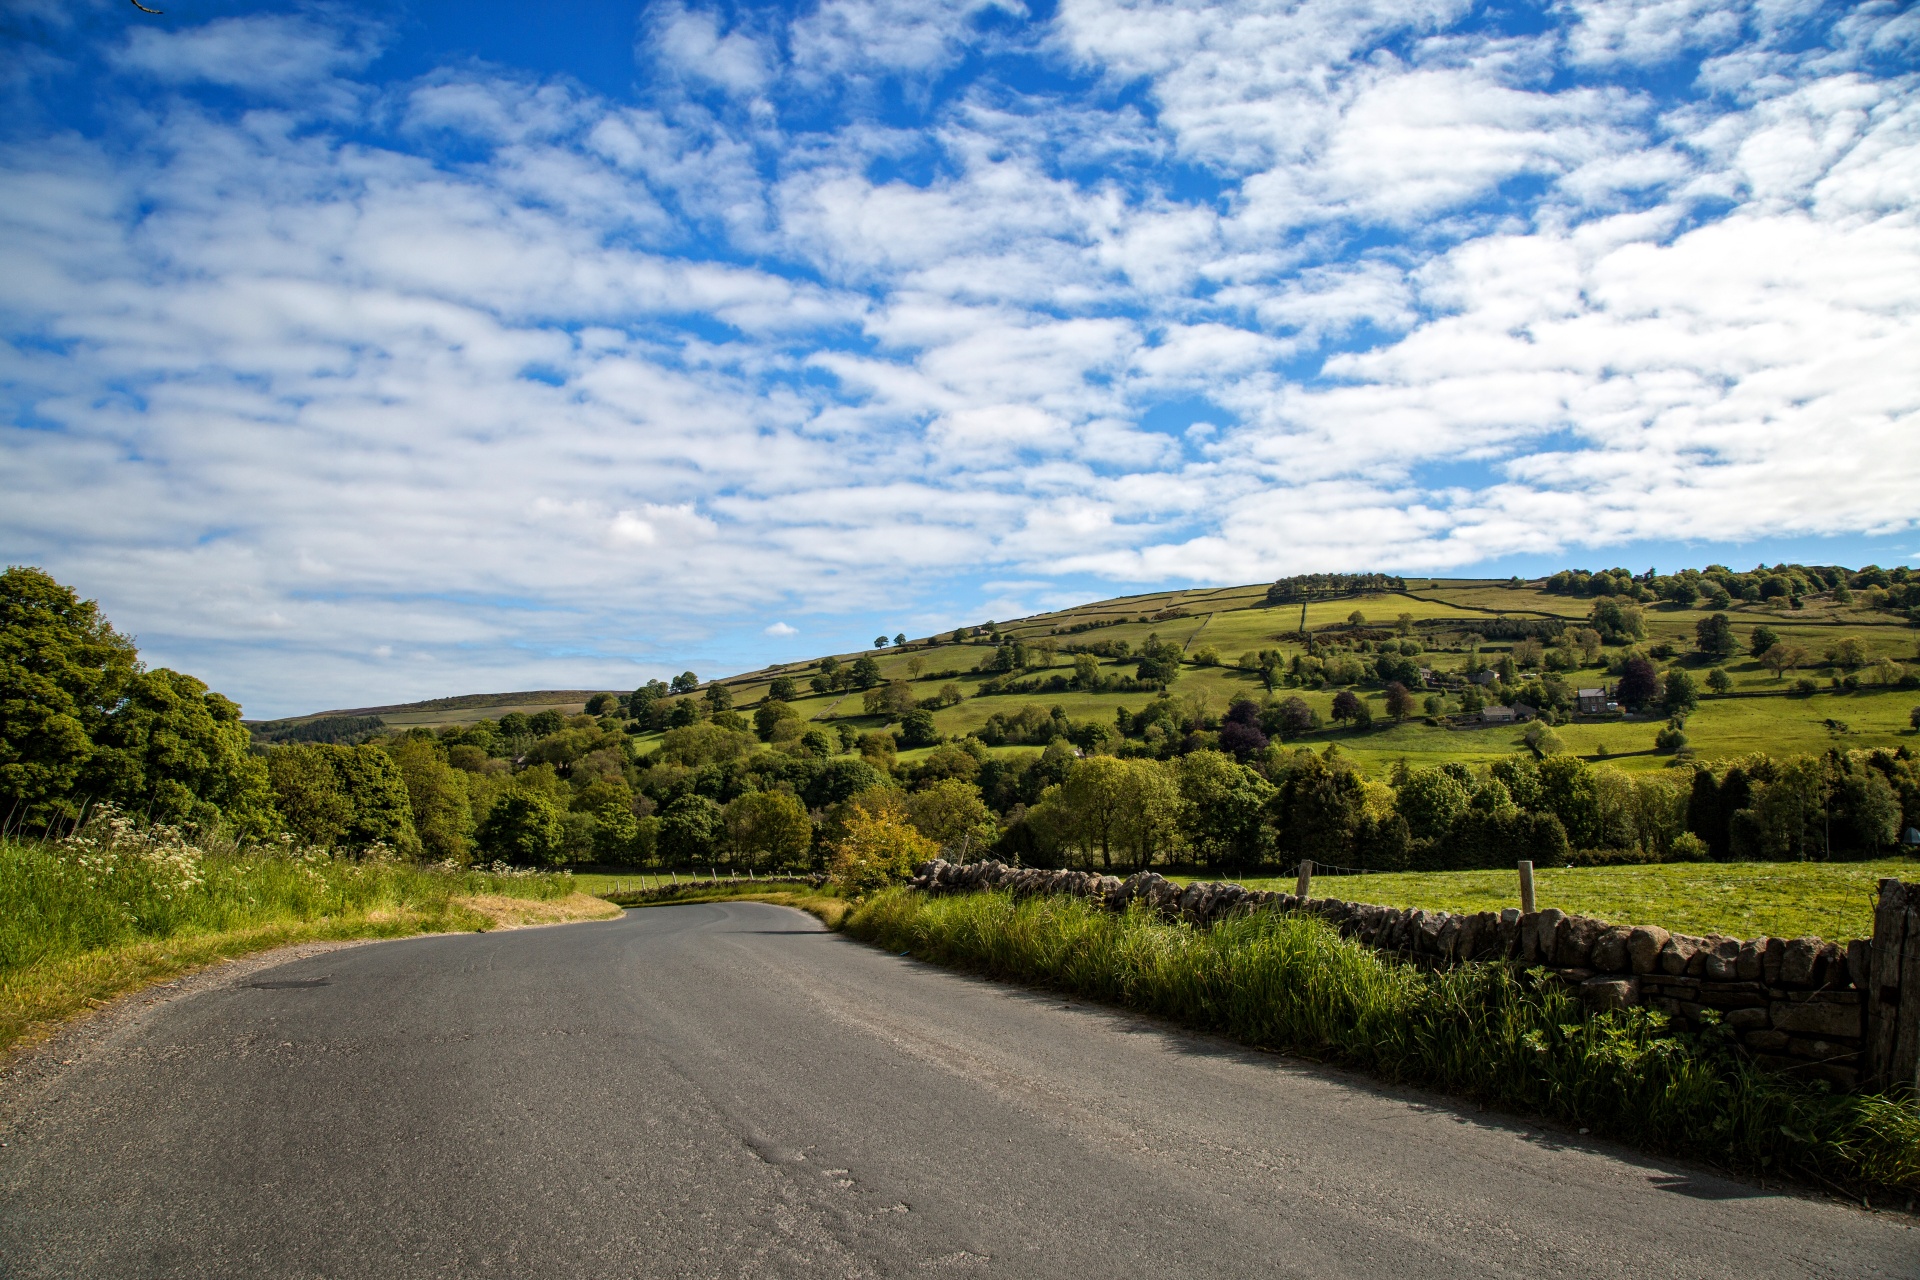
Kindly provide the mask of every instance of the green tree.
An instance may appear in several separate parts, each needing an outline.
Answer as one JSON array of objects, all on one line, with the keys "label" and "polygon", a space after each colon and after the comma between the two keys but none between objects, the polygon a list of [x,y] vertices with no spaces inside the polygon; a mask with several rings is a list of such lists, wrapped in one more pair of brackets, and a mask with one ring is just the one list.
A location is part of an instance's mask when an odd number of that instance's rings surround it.
[{"label": "green tree", "polygon": [[408,854],[419,852],[406,782],[395,759],[378,745],[313,744],[278,746],[268,754],[267,767],[276,806],[290,830],[312,845],[363,849],[378,842]]},{"label": "green tree", "polygon": [[704,696],[711,715],[731,710],[733,703],[731,690],[725,685],[716,681],[709,685]]},{"label": "green tree", "polygon": [[551,797],[541,792],[514,788],[497,799],[478,829],[477,842],[482,854],[491,859],[518,865],[554,865],[564,860],[566,844],[565,813]]},{"label": "green tree", "polygon": [[1396,720],[1404,720],[1416,713],[1418,706],[1416,699],[1406,686],[1396,681],[1388,684],[1386,688],[1385,701],[1386,711]]},{"label": "green tree", "polygon": [[602,692],[595,694],[586,701],[584,708],[584,713],[596,717],[607,714],[617,709],[618,700],[614,694]]},{"label": "green tree", "polygon": [[1181,801],[1180,828],[1196,852],[1213,862],[1240,867],[1255,865],[1264,853],[1267,810],[1275,795],[1275,787],[1257,773],[1220,751],[1200,750],[1184,755],[1177,764],[1177,781]]},{"label": "green tree", "polygon": [[886,648],[889,643],[889,639],[885,634],[877,635],[874,641],[873,648],[877,650]]},{"label": "green tree", "polygon": [[1780,636],[1771,628],[1763,625],[1752,628],[1748,646],[1750,655],[1755,658],[1759,658],[1780,642]]},{"label": "green tree", "polygon": [[774,678],[771,682],[766,696],[768,700],[790,703],[798,696],[795,680],[790,676],[783,675]]},{"label": "green tree", "polygon": [[527,722],[529,730],[534,735],[542,737],[563,731],[566,727],[566,716],[557,708],[546,708],[528,717]]},{"label": "green tree", "polygon": [[[133,813],[159,821],[213,826],[224,818],[241,836],[260,837],[277,824],[264,763],[250,753],[251,739],[240,718],[240,707],[192,677],[163,668],[137,675],[124,689],[124,700],[96,734],[95,751],[85,772],[85,788]],[[410,840],[396,830],[390,844],[410,849]]]},{"label": "green tree", "polygon": [[1415,839],[1440,840],[1445,838],[1454,821],[1468,806],[1470,794],[1465,784],[1448,771],[1436,767],[1412,770],[1396,787],[1396,807]]},{"label": "green tree", "polygon": [[1716,659],[1723,658],[1736,652],[1739,646],[1731,624],[1725,613],[1716,612],[1696,623],[1696,646],[1700,652]]},{"label": "green tree", "polygon": [[386,747],[400,771],[407,791],[414,827],[426,858],[465,864],[471,859],[474,822],[466,773],[449,765],[437,744],[409,735]]},{"label": "green tree", "polygon": [[772,741],[775,729],[782,720],[798,720],[798,714],[783,701],[771,698],[767,698],[754,710],[753,721],[756,734],[763,741]]},{"label": "green tree", "polygon": [[695,672],[686,671],[673,678],[670,687],[672,693],[679,694],[690,693],[697,689],[700,682]]},{"label": "green tree", "polygon": [[711,857],[724,829],[723,811],[714,801],[703,795],[691,794],[674,799],[660,814],[657,845],[661,856],[668,866],[687,866]]},{"label": "green tree", "polygon": [[876,660],[870,655],[862,655],[851,664],[850,679],[854,687],[865,690],[881,682],[881,670]]},{"label": "green tree", "polygon": [[978,852],[991,847],[997,832],[992,813],[985,804],[979,788],[968,781],[949,777],[906,797],[906,807],[910,820],[916,829],[940,846],[943,855],[955,861],[965,861]]},{"label": "green tree", "polygon": [[1681,668],[1673,667],[1665,673],[1662,690],[1662,707],[1669,716],[1683,716],[1690,713],[1697,707],[1699,700],[1699,690],[1690,674]]},{"label": "green tree", "polygon": [[812,844],[813,823],[799,800],[784,791],[751,791],[738,797],[727,805],[723,818],[730,847],[755,869],[785,870],[801,867]]},{"label": "green tree", "polygon": [[135,645],[112,628],[93,601],[85,601],[38,568],[14,566],[0,574],[0,805],[28,821],[43,822],[56,815],[77,816],[80,800],[73,792],[94,750],[93,740],[139,670]]},{"label": "green tree", "polygon": [[1735,685],[1730,675],[1724,668],[1715,667],[1707,675],[1706,682],[1709,689],[1716,695],[1725,695],[1731,692]]},{"label": "green tree", "polygon": [[924,708],[907,711],[901,718],[900,744],[909,749],[928,747],[939,744],[940,736],[932,712]]}]

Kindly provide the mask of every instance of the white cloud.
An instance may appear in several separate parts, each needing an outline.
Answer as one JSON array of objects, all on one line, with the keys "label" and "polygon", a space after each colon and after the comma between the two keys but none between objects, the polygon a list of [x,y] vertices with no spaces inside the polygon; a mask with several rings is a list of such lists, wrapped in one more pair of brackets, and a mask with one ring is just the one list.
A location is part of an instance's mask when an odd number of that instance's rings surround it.
[{"label": "white cloud", "polygon": [[[75,128],[15,139],[0,156],[0,382],[11,388],[0,462],[13,484],[0,524],[10,559],[44,562],[103,597],[154,649],[278,710],[379,701],[450,687],[595,683],[684,668],[753,667],[795,628],[724,621],[762,615],[955,617],[955,582],[1004,615],[1042,599],[1058,574],[1234,581],[1311,568],[1442,568],[1584,544],[1910,529],[1920,461],[1920,112],[1911,75],[1875,69],[1912,37],[1869,4],[1829,22],[1763,5],[1718,28],[1682,4],[1577,4],[1524,38],[1475,27],[1455,0],[1067,1],[1049,23],[1012,35],[1020,7],[831,2],[785,24],[675,4],[648,15],[646,101],[616,104],[577,85],[468,65],[385,86],[361,81],[380,34],[314,17],[255,16],[126,37],[108,56],[143,105],[101,138]],[[1022,90],[978,67],[1009,48],[1087,86]],[[1688,59],[1724,90],[1660,98],[1634,70]],[[212,83],[249,104],[232,111],[196,96]]]}]

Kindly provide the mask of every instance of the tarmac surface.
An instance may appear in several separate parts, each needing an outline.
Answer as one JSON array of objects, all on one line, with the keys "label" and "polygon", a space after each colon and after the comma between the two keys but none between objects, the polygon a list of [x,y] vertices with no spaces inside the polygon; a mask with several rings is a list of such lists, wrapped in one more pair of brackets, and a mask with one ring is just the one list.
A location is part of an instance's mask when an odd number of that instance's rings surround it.
[{"label": "tarmac surface", "polygon": [[978,980],[869,948],[787,908],[745,903],[640,909],[614,921],[311,950],[283,963],[228,966],[55,1041],[0,1087],[0,1277],[647,1277],[996,1275],[1013,1277],[1920,1276],[1920,1221],[1792,1191],[1778,1191],[1285,1057],[1256,1053],[1124,1013]]}]

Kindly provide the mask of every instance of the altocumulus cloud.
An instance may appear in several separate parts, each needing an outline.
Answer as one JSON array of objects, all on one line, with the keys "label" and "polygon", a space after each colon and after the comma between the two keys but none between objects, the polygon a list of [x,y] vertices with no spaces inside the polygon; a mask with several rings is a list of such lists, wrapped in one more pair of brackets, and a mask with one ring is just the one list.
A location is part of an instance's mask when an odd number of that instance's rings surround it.
[{"label": "altocumulus cloud", "polygon": [[1058,593],[1058,582],[1242,581],[1314,567],[1443,570],[1586,546],[1912,531],[1920,466],[1920,18],[1900,6],[1577,0],[1506,18],[1454,0],[1064,2],[1042,17],[1014,4],[829,0],[790,11],[663,4],[636,13],[632,92],[451,56],[402,75],[383,71],[393,32],[326,7],[127,27],[24,6],[0,171],[0,323],[6,333],[6,558],[41,563],[103,598],[158,658],[203,672],[265,713],[503,684],[626,683],[689,664],[756,666],[797,629],[746,621],[784,612],[823,637],[963,622]]}]

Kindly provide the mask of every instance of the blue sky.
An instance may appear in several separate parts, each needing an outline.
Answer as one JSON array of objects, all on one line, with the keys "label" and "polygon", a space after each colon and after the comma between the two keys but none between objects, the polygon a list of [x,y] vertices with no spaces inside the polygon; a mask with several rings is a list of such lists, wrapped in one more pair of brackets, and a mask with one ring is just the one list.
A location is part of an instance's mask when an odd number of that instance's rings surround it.
[{"label": "blue sky", "polygon": [[261,716],[488,689],[626,685],[691,667],[703,676],[1157,585],[1245,582],[1322,568],[1465,574],[1770,561],[1911,563],[1920,551],[1920,16],[1903,4],[1615,0],[1479,5],[1448,0],[830,1],[795,6],[160,3],[162,18],[103,0],[0,0],[7,124],[0,126],[1,549],[96,596],[153,661],[196,672]]}]

